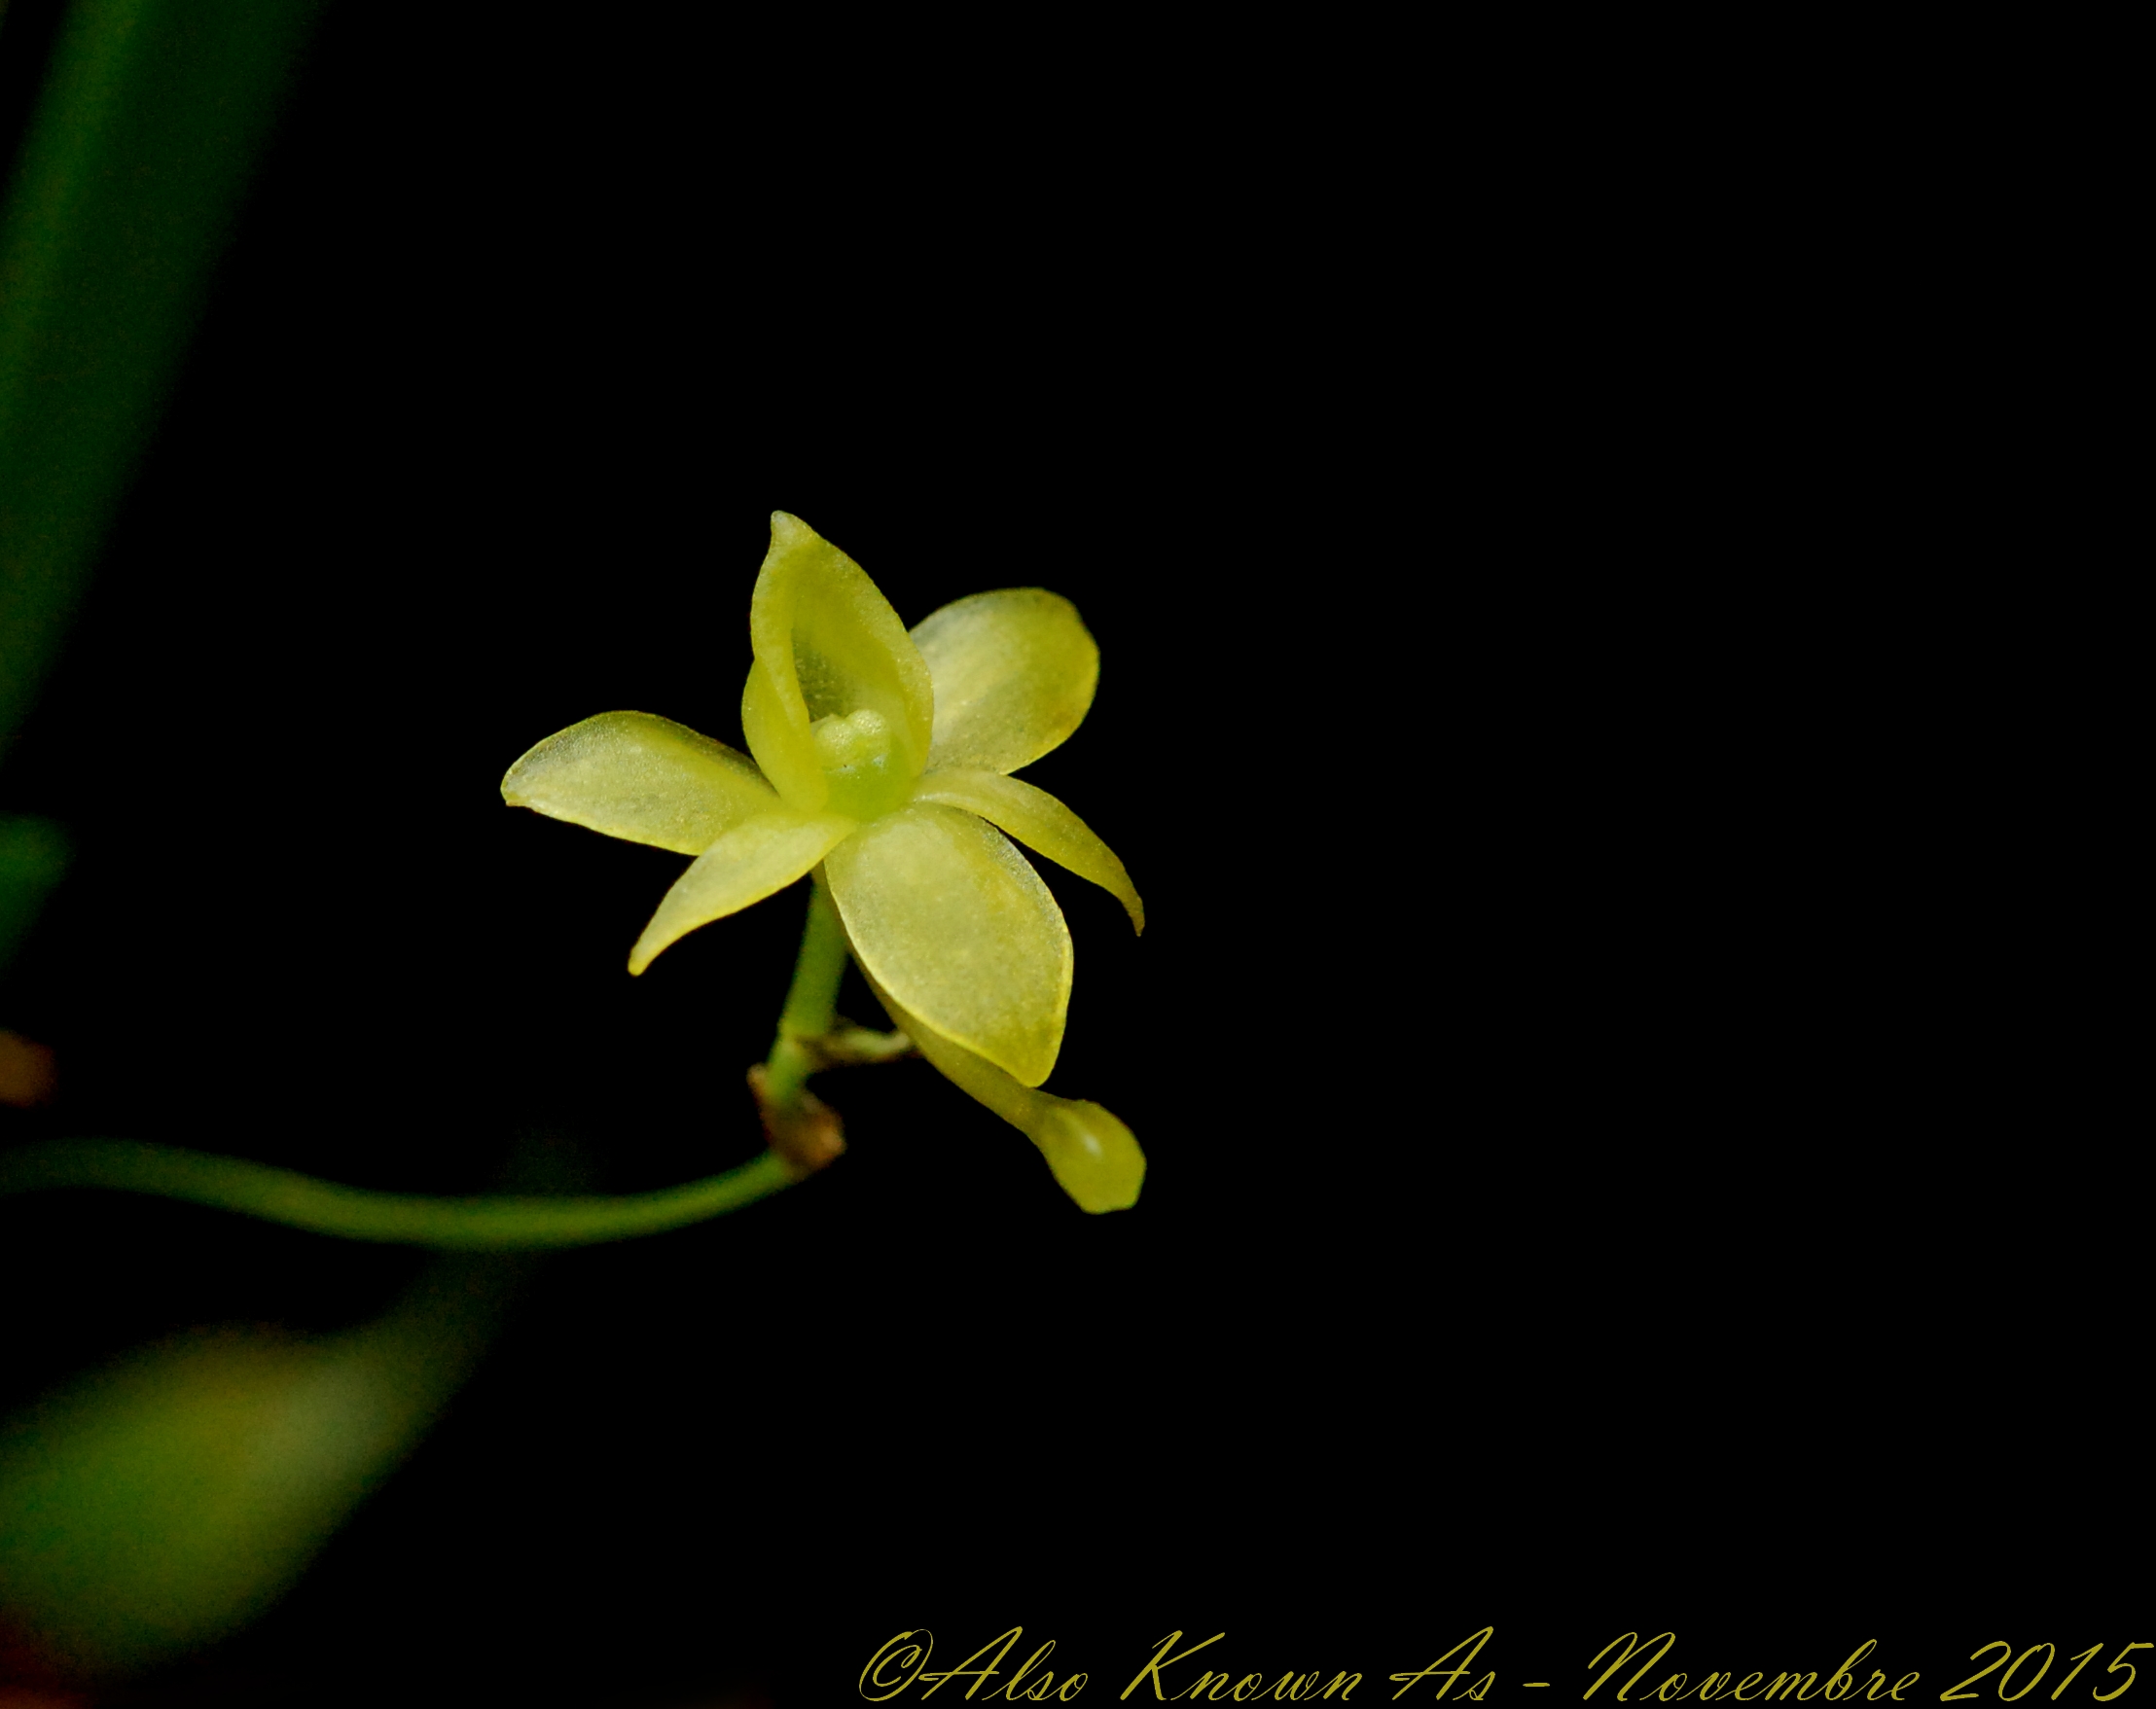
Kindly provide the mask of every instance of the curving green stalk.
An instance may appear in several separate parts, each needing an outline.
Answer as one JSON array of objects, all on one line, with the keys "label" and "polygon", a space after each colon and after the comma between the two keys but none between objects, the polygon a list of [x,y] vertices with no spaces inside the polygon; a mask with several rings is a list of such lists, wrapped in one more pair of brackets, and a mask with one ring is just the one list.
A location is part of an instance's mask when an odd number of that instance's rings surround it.
[{"label": "curving green stalk", "polygon": [[704,1180],[643,1194],[537,1197],[507,1195],[441,1197],[364,1191],[247,1160],[141,1142],[87,1139],[44,1142],[0,1155],[0,1193],[49,1188],[90,1187],[148,1193],[203,1204],[342,1238],[450,1250],[529,1250],[597,1243],[672,1229],[715,1216],[773,1193],[803,1177],[774,1153]]},{"label": "curving green stalk", "polygon": [[[598,1243],[670,1230],[742,1207],[806,1178],[822,1159],[769,1151],[739,1167],[676,1187],[632,1195],[529,1196],[497,1194],[450,1197],[373,1192],[319,1180],[291,1170],[186,1149],[126,1140],[81,1139],[42,1142],[0,1154],[0,1195],[46,1189],[93,1188],[141,1193],[196,1202],[342,1238],[456,1251],[536,1250]],[[833,1054],[821,1045],[833,1030],[836,994],[846,960],[846,940],[821,886],[811,896],[803,944],[770,1060],[757,1077],[757,1098],[775,1132],[814,1100],[805,1090],[806,1077]]]}]

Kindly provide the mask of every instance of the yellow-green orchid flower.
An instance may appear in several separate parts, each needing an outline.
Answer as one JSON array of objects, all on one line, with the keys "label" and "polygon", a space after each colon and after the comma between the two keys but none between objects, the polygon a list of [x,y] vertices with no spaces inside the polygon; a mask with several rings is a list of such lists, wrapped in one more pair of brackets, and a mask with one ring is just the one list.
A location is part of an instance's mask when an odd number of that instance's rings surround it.
[{"label": "yellow-green orchid flower", "polygon": [[983,592],[951,603],[909,631],[860,566],[793,516],[778,512],[749,608],[753,655],[741,714],[749,756],[664,718],[630,711],[598,715],[546,739],[516,763],[502,784],[506,801],[607,834],[698,857],[665,898],[629,954],[632,974],[688,932],[766,898],[820,867],[855,958],[897,1023],[947,1077],[1035,1139],[1067,1191],[1089,1211],[1124,1207],[1136,1199],[1144,1159],[1127,1127],[1101,1108],[1038,1092],[1060,1050],[1072,975],[1072,946],[1063,915],[1044,883],[1004,834],[1112,892],[1142,931],[1142,906],[1120,859],[1059,800],[1010,775],[1068,738],[1090,708],[1098,674],[1098,650],[1068,600],[1035,587]]}]

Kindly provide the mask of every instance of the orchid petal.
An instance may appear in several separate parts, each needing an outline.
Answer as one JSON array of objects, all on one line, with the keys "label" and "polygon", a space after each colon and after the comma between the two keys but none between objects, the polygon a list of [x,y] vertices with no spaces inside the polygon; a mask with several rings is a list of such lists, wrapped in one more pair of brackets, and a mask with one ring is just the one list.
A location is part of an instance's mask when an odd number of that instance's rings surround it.
[{"label": "orchid petal", "polygon": [[928,764],[937,767],[977,767],[1007,774],[1055,749],[1077,729],[1092,704],[1098,677],[1098,649],[1069,600],[1036,587],[978,593],[944,606],[911,631],[934,684],[934,726]]},{"label": "orchid petal", "polygon": [[804,876],[854,829],[854,821],[836,815],[804,815],[779,807],[749,820],[723,835],[688,870],[665,896],[631,951],[629,968],[639,975],[661,951],[692,930],[759,902]]},{"label": "orchid petal", "polygon": [[926,765],[934,704],[928,670],[895,612],[860,567],[798,519],[781,511],[773,516],[772,543],[752,595],[750,624],[756,661],[743,701],[744,730],[750,748],[786,801],[800,811],[817,811],[825,801],[810,727],[820,719],[873,710],[891,731],[896,773],[909,784]]},{"label": "orchid petal", "polygon": [[953,806],[979,815],[1030,848],[1111,892],[1125,906],[1136,931],[1143,933],[1143,906],[1120,858],[1059,799],[1027,783],[992,771],[940,767],[925,774],[916,789],[915,800]]},{"label": "orchid petal", "polygon": [[948,806],[922,802],[871,821],[830,853],[825,866],[830,888],[860,966],[928,1027],[1001,1067],[1024,1086],[1038,1086],[1052,1070],[1062,1037],[1072,976],[1072,947],[1061,912],[1037,873],[1003,836],[977,816]]},{"label": "orchid petal", "polygon": [[788,806],[805,813],[820,812],[828,801],[828,784],[820,767],[808,725],[790,716],[783,699],[760,659],[752,663],[744,689],[741,715],[746,744]]},{"label": "orchid petal", "polygon": [[701,853],[732,829],[779,805],[778,798],[745,755],[670,720],[640,712],[611,712],[587,719],[540,742],[517,762],[502,780],[505,801],[615,837],[693,855]]}]

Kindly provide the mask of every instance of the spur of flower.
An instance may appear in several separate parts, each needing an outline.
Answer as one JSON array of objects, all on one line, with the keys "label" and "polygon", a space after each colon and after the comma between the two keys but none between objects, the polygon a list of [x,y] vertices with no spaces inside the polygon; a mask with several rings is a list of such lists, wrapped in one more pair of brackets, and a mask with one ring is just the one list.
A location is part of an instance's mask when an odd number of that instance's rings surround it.
[{"label": "spur of flower", "polygon": [[1074,965],[1070,934],[1056,901],[1012,838],[1112,892],[1142,931],[1142,905],[1120,859],[1060,800],[1010,775],[1061,744],[1084,719],[1097,684],[1098,650],[1069,601],[1039,588],[1001,589],[958,599],[908,630],[861,567],[795,517],[778,512],[749,607],[753,659],[741,705],[747,755],[662,717],[634,712],[602,713],[547,738],[517,762],[502,783],[506,801],[607,834],[695,856],[630,950],[632,975],[688,932],[741,909],[814,872],[842,923],[850,951],[894,1020],[942,1073],[1036,1140],[1064,1188],[1089,1211],[1134,1203],[1144,1160],[1127,1126],[1099,1106],[1039,1092],[1060,1050]]}]

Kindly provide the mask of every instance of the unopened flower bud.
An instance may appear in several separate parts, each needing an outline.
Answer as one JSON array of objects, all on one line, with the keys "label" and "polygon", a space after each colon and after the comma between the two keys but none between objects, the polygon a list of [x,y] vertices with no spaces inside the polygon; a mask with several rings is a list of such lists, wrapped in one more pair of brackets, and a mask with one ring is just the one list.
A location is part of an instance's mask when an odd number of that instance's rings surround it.
[{"label": "unopened flower bud", "polygon": [[1096,1102],[1066,1100],[1040,1094],[1040,1111],[1030,1134],[1045,1157],[1057,1181],[1082,1209],[1095,1213],[1130,1208],[1137,1201],[1145,1171],[1145,1157],[1129,1126]]}]

